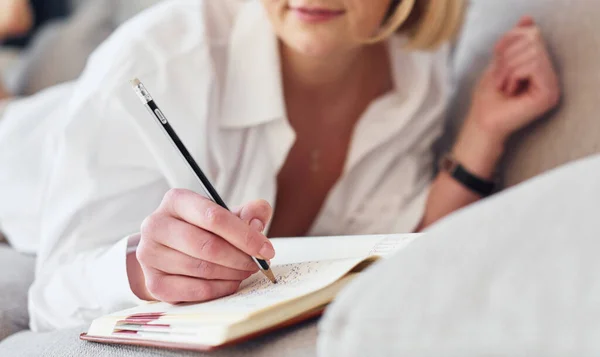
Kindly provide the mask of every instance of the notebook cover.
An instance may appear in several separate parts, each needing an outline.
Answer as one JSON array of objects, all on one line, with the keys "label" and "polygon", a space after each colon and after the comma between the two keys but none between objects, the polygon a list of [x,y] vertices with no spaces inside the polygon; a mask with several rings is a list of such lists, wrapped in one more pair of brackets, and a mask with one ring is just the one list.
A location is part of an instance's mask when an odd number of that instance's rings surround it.
[{"label": "notebook cover", "polygon": [[106,337],[90,336],[85,333],[80,334],[80,339],[87,341],[110,344],[131,345],[146,347],[152,347],[179,350],[206,352],[241,343],[272,332],[288,327],[319,317],[323,314],[325,307],[315,309],[284,322],[250,334],[217,346],[210,346],[173,342],[132,339],[116,337]]}]

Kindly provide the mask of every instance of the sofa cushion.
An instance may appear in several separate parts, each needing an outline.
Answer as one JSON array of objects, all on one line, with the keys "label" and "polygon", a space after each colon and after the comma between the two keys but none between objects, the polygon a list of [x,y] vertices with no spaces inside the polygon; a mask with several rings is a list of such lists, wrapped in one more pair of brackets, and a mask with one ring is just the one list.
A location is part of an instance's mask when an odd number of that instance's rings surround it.
[{"label": "sofa cushion", "polygon": [[35,262],[35,258],[32,256],[24,255],[17,252],[4,243],[0,243],[0,340],[16,332],[27,329],[28,325],[27,294],[28,289],[33,281]]},{"label": "sofa cushion", "polygon": [[436,225],[424,236],[388,260],[367,271],[345,289],[327,312],[320,326],[318,351],[320,356],[461,356],[524,356],[533,357],[574,356],[583,357],[600,355],[600,241],[600,200],[600,156],[595,156],[548,173],[459,212]]},{"label": "sofa cushion", "polygon": [[455,52],[455,72],[458,79],[458,90],[451,113],[449,135],[444,142],[446,150],[467,111],[474,84],[489,61],[493,46],[503,33],[513,27],[522,15],[531,14],[540,25],[560,73],[564,95],[564,99],[560,109],[550,115],[550,120],[543,120],[516,135],[509,145],[502,175],[507,186],[511,186],[562,164],[600,151],[600,107],[598,98],[600,91],[600,8],[597,1],[545,0],[472,0],[464,28]]}]

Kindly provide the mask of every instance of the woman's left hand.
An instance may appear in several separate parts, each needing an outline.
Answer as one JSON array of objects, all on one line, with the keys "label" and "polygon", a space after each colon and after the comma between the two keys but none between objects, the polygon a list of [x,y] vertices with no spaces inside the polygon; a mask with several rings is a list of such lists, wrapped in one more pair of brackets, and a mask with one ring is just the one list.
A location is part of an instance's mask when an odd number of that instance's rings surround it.
[{"label": "woman's left hand", "polygon": [[558,79],[540,30],[536,25],[531,17],[524,17],[514,29],[510,31],[497,43],[494,57],[482,79],[473,97],[472,120],[477,121],[483,130],[487,130],[490,134],[504,139],[535,120],[558,104],[560,97],[560,91]]},{"label": "woman's left hand", "polygon": [[[473,171],[478,171],[482,175],[487,176],[491,173],[507,139],[515,132],[529,124],[557,105],[560,99],[560,89],[558,79],[540,30],[531,17],[523,17],[515,28],[504,35],[496,45],[494,56],[473,94],[471,109],[455,148],[455,156],[465,156],[466,161],[473,160]],[[483,157],[488,152],[494,152],[489,160]]]}]

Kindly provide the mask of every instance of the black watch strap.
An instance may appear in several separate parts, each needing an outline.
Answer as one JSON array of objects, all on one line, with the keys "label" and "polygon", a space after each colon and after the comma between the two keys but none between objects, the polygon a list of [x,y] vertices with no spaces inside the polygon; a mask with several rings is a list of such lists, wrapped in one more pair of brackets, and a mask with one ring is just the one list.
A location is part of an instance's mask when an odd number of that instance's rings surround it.
[{"label": "black watch strap", "polygon": [[494,191],[496,184],[492,181],[483,179],[471,173],[467,170],[451,156],[447,155],[442,159],[441,168],[446,171],[458,182],[470,190],[484,197],[491,195]]}]

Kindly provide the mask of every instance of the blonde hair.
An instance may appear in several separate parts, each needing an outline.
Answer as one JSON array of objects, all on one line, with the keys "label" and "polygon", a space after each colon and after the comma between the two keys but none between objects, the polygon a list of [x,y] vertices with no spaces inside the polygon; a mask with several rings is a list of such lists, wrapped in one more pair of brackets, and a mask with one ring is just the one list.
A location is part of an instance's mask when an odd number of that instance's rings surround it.
[{"label": "blonde hair", "polygon": [[420,50],[430,50],[434,49],[443,43],[452,40],[459,30],[462,24],[465,5],[465,0],[400,0],[391,2],[395,8],[390,8],[390,13],[379,33],[368,41],[374,43],[384,40],[393,34],[399,32],[405,34],[408,39],[407,47],[411,49]]}]

